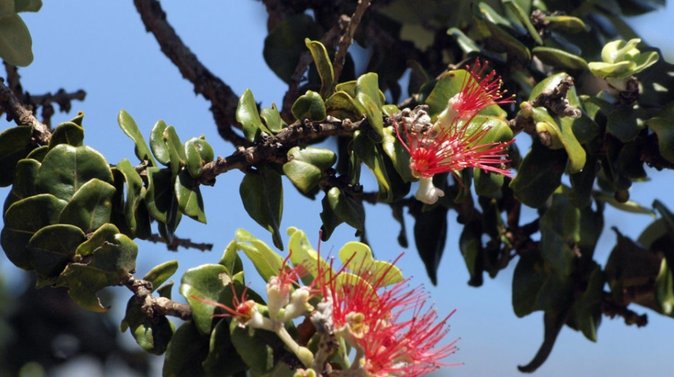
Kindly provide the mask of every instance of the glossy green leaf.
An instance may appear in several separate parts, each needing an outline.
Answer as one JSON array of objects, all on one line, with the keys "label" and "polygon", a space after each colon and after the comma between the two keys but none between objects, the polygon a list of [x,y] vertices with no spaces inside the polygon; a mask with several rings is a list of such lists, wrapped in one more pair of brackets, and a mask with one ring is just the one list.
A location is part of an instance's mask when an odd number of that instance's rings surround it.
[{"label": "glossy green leaf", "polygon": [[234,348],[230,338],[230,328],[229,321],[222,319],[217,324],[211,333],[209,344],[209,352],[207,357],[202,364],[206,373],[211,376],[220,376],[224,370],[229,375],[235,375],[239,373],[245,373],[246,368],[245,364]]},{"label": "glossy green leaf", "polygon": [[52,194],[63,200],[70,200],[81,187],[91,179],[98,179],[109,184],[113,182],[111,170],[105,158],[98,152],[86,146],[75,147],[65,144],[59,144],[50,150],[45,157],[39,171],[36,184],[41,191]]},{"label": "glossy green leaf", "polygon": [[473,176],[475,191],[477,195],[492,198],[500,198],[502,194],[501,188],[502,189],[504,181],[504,175],[497,173],[490,172],[475,168],[473,171]]},{"label": "glossy green leaf", "polygon": [[283,265],[283,261],[280,256],[262,241],[253,236],[252,234],[242,229],[237,229],[235,237],[237,244],[236,246],[239,251],[243,251],[253,264],[260,275],[266,282],[273,276],[277,276]]},{"label": "glossy green leaf", "polygon": [[[257,331],[253,334],[246,329],[239,327],[234,320],[229,325],[231,343],[234,347],[245,363],[250,369],[252,373],[261,374],[270,370],[273,368],[273,350],[267,343],[263,341],[265,333],[261,331]],[[275,336],[268,332],[267,335]]]},{"label": "glossy green leaf", "polygon": [[324,45],[319,41],[313,41],[307,38],[304,41],[311,54],[321,80],[321,88],[320,93],[323,98],[328,97],[332,92],[334,84],[334,70],[328,53]]},{"label": "glossy green leaf", "polygon": [[38,194],[35,185],[35,183],[39,169],[41,164],[37,160],[27,158],[18,161],[16,165],[16,170],[12,188],[7,197],[4,204],[3,213],[6,212],[10,205],[22,199]]},{"label": "glossy green leaf", "polygon": [[170,261],[164,262],[152,268],[142,279],[149,282],[152,284],[153,290],[157,288],[170,278],[178,269],[178,263],[175,259]]},{"label": "glossy green leaf", "polygon": [[511,0],[505,0],[502,2],[506,8],[513,12],[519,21],[526,29],[530,36],[538,45],[542,45],[543,43],[542,39],[538,32],[534,26],[531,22],[529,18],[529,14],[515,1]]},{"label": "glossy green leaf", "polygon": [[28,253],[26,248],[29,241],[35,232],[48,225],[56,223],[60,213],[67,203],[49,194],[40,194],[23,199],[16,202],[9,207],[5,213],[4,222],[1,237],[2,248],[10,261],[19,267],[25,269],[30,269],[31,265]]},{"label": "glossy green leaf", "polygon": [[0,1],[0,18],[5,18],[3,17],[11,16],[17,13],[15,6],[15,1],[13,0],[2,0],[4,1]]},{"label": "glossy green leaf", "polygon": [[[118,223],[123,223],[131,234],[136,234],[137,231],[143,228],[142,224],[143,220],[139,218],[140,207],[145,191],[142,179],[140,175],[127,159],[123,159],[117,165],[113,170],[113,175],[115,179],[117,203],[113,199],[113,217],[115,220],[118,213],[121,218],[114,221]],[[123,199],[123,193],[127,196]]]},{"label": "glossy green leaf", "polygon": [[9,128],[0,134],[0,186],[4,187],[11,184],[15,176],[15,168],[18,161],[26,157],[32,149],[31,142],[31,136],[33,131],[32,127],[22,126]]},{"label": "glossy green leaf", "polygon": [[336,154],[330,150],[319,148],[309,147],[302,149],[299,147],[293,147],[288,152],[288,162],[283,165],[283,170],[285,174],[298,189],[304,193],[309,193],[317,186],[322,176],[322,171],[332,166],[336,160]]},{"label": "glossy green leaf", "polygon": [[321,201],[322,211],[320,212],[320,216],[322,224],[320,229],[321,231],[321,240],[328,240],[331,236],[334,231],[338,226],[344,222],[335,212],[332,208],[329,200],[326,194]]},{"label": "glossy green leaf", "polygon": [[109,223],[102,226],[97,229],[94,233],[89,236],[87,240],[79,245],[76,250],[76,254],[82,256],[87,256],[92,254],[105,244],[110,242],[114,242],[115,236],[120,233],[118,228],[114,225]]},{"label": "glossy green leaf", "polygon": [[331,115],[340,119],[358,119],[362,117],[361,112],[354,98],[345,91],[337,91],[328,98],[325,103],[327,114]]},{"label": "glossy green leaf", "polygon": [[20,17],[16,13],[5,17],[0,18],[0,57],[6,62],[12,65],[24,67],[29,65],[33,61],[32,44],[32,40],[28,28]]},{"label": "glossy green leaf", "polygon": [[238,273],[243,271],[243,267],[242,262],[238,254],[238,244],[236,240],[232,240],[227,246],[219,262],[222,265],[226,267],[229,275],[232,276]]},{"label": "glossy green leaf", "polygon": [[288,241],[290,253],[290,260],[294,266],[302,266],[302,270],[307,272],[301,278],[305,284],[311,284],[315,277],[319,275],[319,262],[320,264],[320,272],[324,273],[331,270],[331,266],[323,258],[319,258],[318,252],[313,248],[304,231],[292,227],[288,229],[289,241]]},{"label": "glossy green leaf", "polygon": [[355,99],[358,104],[361,111],[367,118],[370,125],[378,136],[383,138],[383,116],[381,108],[384,104],[384,97],[379,89],[378,76],[376,73],[369,72],[359,77],[356,83],[356,94]]},{"label": "glossy green leaf", "polygon": [[84,138],[84,132],[83,128],[75,123],[71,122],[65,122],[58,125],[55,129],[49,142],[49,147],[50,149],[59,144],[68,144],[74,146],[81,146]]},{"label": "glossy green leaf", "polygon": [[477,23],[481,23],[488,30],[489,38],[493,43],[493,46],[498,46],[497,52],[506,52],[508,56],[516,60],[526,62],[531,61],[531,53],[529,49],[516,38],[512,36],[509,32],[498,26],[492,23],[479,20],[477,20]]},{"label": "glossy green leaf", "polygon": [[573,16],[565,15],[546,15],[544,19],[548,25],[547,27],[552,30],[560,30],[566,32],[576,33],[579,32],[586,31],[588,28],[582,19]]},{"label": "glossy green leaf", "polygon": [[125,110],[121,110],[118,115],[118,123],[120,127],[128,137],[129,136],[134,142],[135,144],[135,152],[137,157],[142,161],[147,160],[151,166],[156,166],[156,163],[145,140],[136,123],[132,117]]},{"label": "glossy green leaf", "polygon": [[595,263],[592,270],[589,275],[589,280],[586,288],[582,294],[575,301],[572,307],[571,311],[575,325],[579,328],[587,339],[593,341],[597,341],[597,330],[601,322],[602,315],[601,311],[601,307],[603,292],[603,287],[605,282],[601,268]]},{"label": "glossy green leaf", "polygon": [[165,142],[168,150],[170,160],[169,165],[173,176],[177,175],[181,168],[186,165],[186,157],[184,148],[177,133],[175,128],[173,126],[169,126],[164,130],[163,137]]},{"label": "glossy green leaf", "polygon": [[61,275],[68,289],[69,294],[73,300],[83,307],[91,311],[102,312],[107,310],[101,303],[96,294],[100,290],[108,286],[118,285],[130,272],[135,271],[135,261],[137,253],[137,247],[133,240],[122,234],[118,234],[110,241],[106,242],[92,254],[90,258],[78,263],[70,263]]},{"label": "glossy green leaf", "polygon": [[404,276],[398,267],[391,263],[381,260],[375,260],[372,251],[369,246],[363,243],[354,241],[351,241],[344,244],[337,253],[343,265],[348,265],[347,268],[363,278],[371,282],[378,282],[381,286],[385,286],[397,283],[404,280]]},{"label": "glossy green leaf", "polygon": [[318,25],[311,16],[301,13],[285,17],[278,22],[273,29],[270,30],[264,42],[263,55],[267,64],[275,74],[285,82],[289,83],[301,55],[307,51],[304,42],[305,38],[316,39],[321,35]]},{"label": "glossy green leaf", "polygon": [[568,73],[562,72],[547,77],[536,84],[529,95],[528,102],[532,102],[543,93],[550,94],[561,82],[569,77]]},{"label": "glossy green leaf", "polygon": [[274,133],[280,132],[286,125],[281,116],[275,103],[272,102],[271,108],[262,108],[260,115],[266,125],[268,129]]},{"label": "glossy green leaf", "polygon": [[515,197],[525,204],[531,207],[537,208],[541,207],[560,184],[562,175],[565,169],[567,159],[566,152],[559,150],[552,150],[535,141],[531,150],[527,155],[518,169],[518,173],[514,179],[510,184],[510,187],[514,192]]},{"label": "glossy green leaf", "polygon": [[409,164],[409,154],[397,139],[393,127],[384,128],[384,136],[382,144],[382,149],[390,160],[397,173],[403,181],[408,182],[412,181],[414,178],[412,175]]},{"label": "glossy green leaf", "polygon": [[29,154],[25,158],[30,158],[40,162],[41,163],[49,150],[49,147],[45,145],[46,146],[41,146],[31,150]]},{"label": "glossy green leaf", "polygon": [[549,47],[540,46],[532,48],[532,53],[544,63],[555,67],[576,70],[587,70],[588,64],[583,58],[579,56],[560,49]]},{"label": "glossy green leaf", "polygon": [[168,126],[166,124],[162,119],[156,122],[151,131],[150,138],[150,147],[152,152],[155,157],[160,163],[164,165],[168,165],[170,161],[170,155],[166,141],[164,139],[164,132]]},{"label": "glossy green leaf", "polygon": [[573,248],[580,240],[580,210],[572,205],[567,195],[561,194],[554,194],[552,198],[552,204],[540,218],[541,244],[541,250],[543,258],[554,268],[557,273],[563,276],[569,276],[572,272],[575,254]]},{"label": "glossy green leaf", "polygon": [[208,355],[209,347],[208,337],[203,335],[198,332],[196,326],[191,322],[186,322],[175,331],[167,348],[162,369],[162,377],[182,377],[186,376],[197,377],[206,377],[202,364]]},{"label": "glossy green leaf", "polygon": [[482,233],[479,224],[473,223],[464,225],[459,240],[459,249],[460,249],[470,277],[468,284],[475,287],[480,287],[483,283],[483,274],[484,270],[483,263],[484,253],[481,240]]},{"label": "glossy green leaf", "polygon": [[127,303],[125,316],[121,323],[120,328],[124,333],[128,328],[137,343],[143,350],[153,354],[160,355],[165,352],[172,337],[174,330],[174,325],[164,316],[158,316],[155,318],[148,318],[142,308],[144,301],[140,300],[136,297],[131,297]]},{"label": "glossy green leaf", "polygon": [[240,96],[236,112],[236,121],[241,124],[246,138],[250,141],[254,140],[261,131],[266,131],[266,127],[264,126],[260,117],[255,99],[251,91],[248,89]]},{"label": "glossy green leaf", "polygon": [[303,120],[308,119],[312,121],[320,121],[325,119],[327,115],[324,101],[319,94],[313,91],[309,90],[295,101],[292,106],[291,111],[294,117],[299,120]]},{"label": "glossy green leaf", "polygon": [[392,200],[393,196],[391,185],[386,170],[384,158],[374,142],[363,133],[358,133],[354,136],[353,145],[353,149],[358,157],[369,167],[377,181],[379,188],[379,196],[385,200]]},{"label": "glossy green leaf", "polygon": [[184,145],[186,160],[186,164],[185,169],[193,179],[198,179],[201,173],[201,168],[204,163],[205,162],[201,159],[201,155],[194,141],[199,139],[189,139]]},{"label": "glossy green leaf", "polygon": [[586,164],[582,171],[569,175],[569,179],[571,184],[572,190],[569,196],[570,200],[576,207],[581,208],[590,206],[592,202],[592,193],[599,166],[596,156],[589,156]]},{"label": "glossy green leaf", "polygon": [[37,273],[49,277],[57,276],[66,266],[68,262],[72,261],[77,247],[86,240],[85,234],[77,227],[71,225],[59,224],[55,224],[46,226],[37,231],[30,239],[27,247],[30,257],[30,262]]},{"label": "glossy green leaf", "polygon": [[[461,91],[465,83],[474,80],[466,70],[460,69],[445,72],[441,75],[430,93],[424,102],[429,106],[429,114],[434,120],[444,110],[448,107],[448,103],[450,99]],[[492,105],[487,107],[480,112],[481,115],[487,115],[499,118],[505,119],[506,112],[497,105]]]},{"label": "glossy green leaf", "polygon": [[620,107],[616,107],[607,117],[606,128],[607,132],[615,136],[624,143],[635,139],[643,127],[638,124],[636,115],[634,109]]},{"label": "glossy green leaf", "polygon": [[417,250],[424,264],[427,273],[433,285],[437,285],[437,270],[444,250],[447,237],[448,228],[447,215],[448,209],[443,206],[436,206],[428,210],[415,214],[414,235]]},{"label": "glossy green leaf", "polygon": [[194,179],[184,170],[182,170],[175,181],[175,194],[180,211],[193,219],[202,223],[206,223],[206,218],[203,201],[198,181]]},{"label": "glossy green leaf", "polygon": [[617,201],[614,195],[601,192],[597,192],[594,196],[597,200],[600,200],[609,204],[613,207],[621,210],[627,212],[638,214],[644,214],[648,215],[655,216],[655,213],[653,209],[644,206],[634,201],[628,200],[623,202]]},{"label": "glossy green leaf", "polygon": [[659,154],[670,162],[674,162],[674,102],[671,102],[660,112],[654,117],[646,121],[647,126],[657,135]]},{"label": "glossy green leaf", "polygon": [[221,294],[227,285],[232,283],[225,267],[219,264],[205,264],[187,270],[181,278],[180,293],[186,299],[192,310],[192,320],[201,334],[210,334],[215,308],[214,303],[219,302]]},{"label": "glossy green leaf", "polygon": [[145,201],[150,215],[155,219],[163,223],[167,223],[167,215],[173,206],[177,207],[177,201],[173,190],[174,184],[172,181],[172,176],[170,171],[165,169],[151,168],[147,168],[147,175],[148,183]]},{"label": "glossy green leaf", "polygon": [[338,187],[333,187],[325,194],[330,207],[337,217],[359,231],[364,231],[365,221],[365,211],[362,202],[353,198],[351,198],[345,194],[344,194]]},{"label": "glossy green leaf", "polygon": [[283,244],[280,233],[279,228],[283,210],[283,195],[281,177],[278,173],[271,168],[261,165],[256,173],[250,173],[246,174],[241,183],[239,190],[246,212],[260,225],[272,233],[274,244],[278,249],[283,249]]},{"label": "glossy green leaf", "polygon": [[453,27],[447,30],[447,34],[455,38],[457,43],[464,53],[468,55],[473,53],[477,53],[481,51],[481,48],[471,39],[466,35],[458,28]]},{"label": "glossy green leaf", "polygon": [[91,232],[104,224],[109,222],[112,208],[112,197],[115,192],[115,188],[110,184],[97,179],[91,179],[81,186],[63,210],[58,221],[61,223],[74,225],[86,232]]}]

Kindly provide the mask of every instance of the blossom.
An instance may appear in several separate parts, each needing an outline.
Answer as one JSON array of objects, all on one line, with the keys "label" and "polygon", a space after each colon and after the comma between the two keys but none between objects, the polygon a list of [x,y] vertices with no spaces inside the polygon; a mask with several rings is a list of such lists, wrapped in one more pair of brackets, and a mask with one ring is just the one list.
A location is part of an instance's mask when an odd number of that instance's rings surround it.
[{"label": "blossom", "polygon": [[484,142],[483,140],[490,130],[488,126],[474,124],[476,115],[488,106],[512,102],[512,98],[503,98],[504,93],[501,89],[502,81],[493,70],[485,74],[487,65],[477,61],[465,76],[460,92],[450,99],[447,107],[438,117],[434,124],[419,121],[429,117],[417,115],[412,121],[404,118],[401,125],[394,120],[394,128],[398,139],[410,156],[410,167],[412,175],[420,180],[420,185],[415,197],[424,203],[433,204],[440,197],[444,196],[444,192],[433,185],[432,179],[435,174],[450,172],[457,176],[465,168],[477,168],[491,172],[510,176],[510,171],[502,166],[509,161],[507,155],[508,146],[515,140],[504,142]]},{"label": "blossom", "polygon": [[427,294],[420,288],[408,288],[408,279],[389,285],[393,264],[383,271],[371,271],[372,265],[362,264],[348,273],[344,267],[333,275],[332,270],[325,271],[329,276],[318,279],[324,300],[319,305],[330,318],[334,332],[342,337],[358,351],[352,368],[359,368],[369,376],[419,376],[424,375],[444,365],[441,360],[456,351],[455,342],[442,346],[438,346],[448,331],[447,323],[449,316],[439,321],[434,308],[426,309]]},{"label": "blossom", "polygon": [[248,299],[247,293],[248,289],[245,286],[240,296],[237,293],[233,282],[229,284],[232,291],[232,298],[231,305],[229,305],[195,296],[190,297],[203,303],[223,309],[224,313],[214,315],[214,317],[232,317],[238,324],[238,326],[243,328],[249,326],[253,328],[271,329],[271,323],[269,319],[262,316],[258,309],[258,305],[254,300]]}]

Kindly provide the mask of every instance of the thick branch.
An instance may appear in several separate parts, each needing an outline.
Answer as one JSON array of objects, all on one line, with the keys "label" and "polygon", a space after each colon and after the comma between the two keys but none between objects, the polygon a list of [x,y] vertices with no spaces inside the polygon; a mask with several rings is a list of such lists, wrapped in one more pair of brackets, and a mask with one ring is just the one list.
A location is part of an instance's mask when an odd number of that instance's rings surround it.
[{"label": "thick branch", "polygon": [[160,46],[161,50],[181,72],[182,76],[193,84],[195,92],[205,97],[211,104],[211,109],[219,132],[222,137],[236,145],[248,145],[247,140],[239,136],[232,130],[232,126],[236,124],[235,115],[238,99],[232,89],[203,65],[192,51],[185,45],[172,26],[168,23],[166,14],[157,0],[134,0],[135,5],[148,32],[153,34]]},{"label": "thick branch", "polygon": [[338,82],[340,76],[344,65],[347,53],[359,24],[367,8],[370,6],[371,0],[359,0],[355,11],[352,16],[351,16],[345,31],[339,41],[338,48],[334,60],[334,72],[335,82]]},{"label": "thick branch", "polygon": [[143,303],[141,309],[148,318],[155,318],[161,316],[174,316],[186,320],[191,319],[192,314],[190,306],[186,304],[181,304],[164,297],[152,297],[152,284],[148,281],[137,279],[132,275],[128,274],[123,284],[133,292],[137,299]]},{"label": "thick branch", "polygon": [[28,126],[32,126],[34,130],[33,136],[36,142],[42,145],[47,144],[51,136],[51,132],[47,126],[39,121],[33,114],[33,113],[22,104],[12,90],[4,84],[4,79],[0,78],[0,106],[7,114],[7,119],[10,121],[14,120],[19,125]]},{"label": "thick branch", "polygon": [[263,162],[283,163],[287,161],[287,151],[294,146],[303,145],[328,136],[349,136],[362,127],[364,119],[353,123],[349,119],[341,120],[329,117],[326,121],[319,123],[296,123],[289,126],[274,136],[266,137],[255,145],[246,148],[242,147],[233,154],[225,158],[221,157],[203,166],[200,180],[202,184],[213,185],[217,175],[224,173],[230,170],[237,169],[244,171],[250,167]]}]

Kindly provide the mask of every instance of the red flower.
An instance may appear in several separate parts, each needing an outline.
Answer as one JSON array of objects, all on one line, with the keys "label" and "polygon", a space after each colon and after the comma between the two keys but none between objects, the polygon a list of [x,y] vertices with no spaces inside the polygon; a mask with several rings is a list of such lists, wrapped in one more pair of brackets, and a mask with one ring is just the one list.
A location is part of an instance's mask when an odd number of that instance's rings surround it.
[{"label": "red flower", "polygon": [[336,333],[344,336],[345,340],[357,348],[357,356],[353,367],[362,367],[370,376],[419,376],[424,375],[444,365],[441,360],[455,352],[455,343],[437,347],[448,331],[447,322],[449,315],[439,322],[435,310],[431,309],[425,310],[426,293],[420,288],[409,289],[407,280],[390,285],[386,285],[393,265],[383,272],[372,273],[367,265],[357,267],[352,273],[346,272],[344,267],[333,276],[319,280],[324,302],[330,303],[332,325]]},{"label": "red flower", "polygon": [[513,97],[505,97],[506,92],[502,90],[502,80],[494,70],[486,72],[489,68],[488,62],[482,63],[478,58],[472,66],[467,66],[468,71],[468,75],[465,75],[460,93],[449,101],[455,112],[461,115],[463,119],[470,118],[482,110],[491,105],[498,104],[505,104],[513,102]]}]

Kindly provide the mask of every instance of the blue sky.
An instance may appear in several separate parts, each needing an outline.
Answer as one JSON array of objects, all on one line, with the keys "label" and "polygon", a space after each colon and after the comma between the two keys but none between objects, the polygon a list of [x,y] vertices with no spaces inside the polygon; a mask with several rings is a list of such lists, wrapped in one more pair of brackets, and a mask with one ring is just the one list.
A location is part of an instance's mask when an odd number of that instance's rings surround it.
[{"label": "blue sky", "polygon": [[[115,124],[118,111],[123,108],[133,115],[146,136],[157,119],[162,119],[176,127],[182,139],[205,134],[218,155],[226,156],[233,151],[232,146],[219,139],[206,101],[194,95],[191,84],[182,79],[178,71],[161,53],[154,38],[146,32],[131,1],[46,1],[41,12],[24,16],[33,36],[35,62],[22,71],[24,89],[36,94],[64,87],[68,90],[85,89],[88,97],[81,103],[74,103],[72,115],[56,114],[54,121],[64,121],[80,110],[85,112],[86,143],[102,152],[111,163],[133,156],[133,145]],[[511,307],[511,286],[512,269],[503,271],[495,281],[487,279],[480,289],[467,287],[468,275],[457,247],[460,230],[451,212],[449,238],[439,271],[439,285],[431,287],[414,249],[407,250],[401,264],[405,273],[414,275],[414,282],[425,284],[442,314],[458,308],[451,320],[452,328],[448,340],[460,337],[460,351],[450,361],[465,365],[437,372],[437,376],[521,376],[515,366],[529,361],[542,341],[542,315],[534,314],[522,319],[516,318]],[[178,33],[208,67],[240,94],[249,87],[264,106],[281,102],[286,87],[267,67],[262,58],[263,41],[266,34],[266,15],[262,2],[249,0],[188,2],[164,1],[163,5]],[[603,319],[596,344],[589,342],[582,335],[567,328],[563,330],[551,356],[535,375],[552,377],[573,375],[625,377],[639,375],[661,376],[671,369],[673,320],[649,311],[649,326],[641,329],[624,326],[621,320]],[[202,225],[185,218],[177,233],[197,241],[215,243],[212,253],[184,250],[176,254],[167,251],[160,245],[140,243],[137,274],[142,275],[155,264],[170,259],[179,259],[182,270],[204,263],[216,263],[237,227],[245,228],[271,244],[270,236],[246,215],[239,198],[238,185],[243,175],[237,171],[219,176],[216,186],[203,188],[209,224]],[[386,207],[366,206],[369,238],[380,258],[395,258],[402,250],[394,240],[399,228]],[[304,229],[315,241],[320,225],[320,201],[311,202],[298,195],[285,179],[283,228],[295,226]],[[674,7],[671,1],[667,10],[635,20],[634,24],[652,44],[674,51],[671,38]],[[633,187],[632,198],[648,205],[658,196],[674,210],[674,197],[665,195],[663,188],[672,186],[673,178],[670,172],[653,172],[653,181]],[[636,236],[651,219],[637,215],[624,216],[616,211],[607,211],[607,226],[616,225],[629,236]],[[353,230],[343,224],[324,246],[324,250],[336,249],[353,237]],[[614,234],[608,230],[601,241],[595,257],[603,265],[614,242]],[[0,263],[3,273],[16,277],[15,268],[2,258]],[[122,303],[114,303],[111,315],[120,316],[124,309]],[[120,288],[118,292],[125,298],[129,294]],[[249,280],[256,274],[249,270]]]}]

